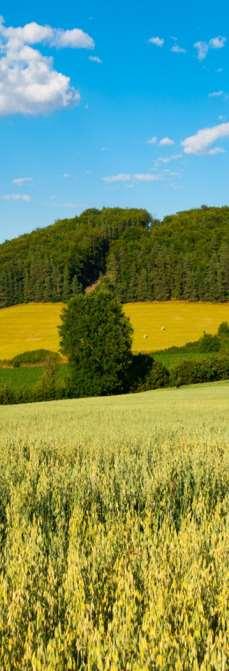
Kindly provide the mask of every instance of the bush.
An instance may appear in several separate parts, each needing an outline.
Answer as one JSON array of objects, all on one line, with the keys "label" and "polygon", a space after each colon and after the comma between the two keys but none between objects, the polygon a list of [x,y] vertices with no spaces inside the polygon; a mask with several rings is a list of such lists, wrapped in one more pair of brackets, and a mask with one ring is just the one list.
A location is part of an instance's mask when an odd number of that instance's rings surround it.
[{"label": "bush", "polygon": [[217,335],[213,335],[205,333],[204,333],[203,337],[199,340],[199,351],[202,352],[218,352],[220,349],[221,345],[220,340]]},{"label": "bush", "polygon": [[125,390],[128,392],[133,392],[137,390],[143,383],[150,371],[152,367],[153,360],[151,354],[145,354],[139,353],[141,354],[133,354],[131,362],[128,371],[127,389]]},{"label": "bush", "polygon": [[207,359],[200,361],[184,361],[176,367],[170,372],[170,382],[171,386],[180,386],[194,383],[209,382],[229,378],[229,357],[214,357],[216,358]]},{"label": "bush", "polygon": [[165,387],[169,385],[169,373],[166,367],[158,361],[152,360],[152,363],[150,371],[147,374],[144,381],[139,390],[145,391]]},{"label": "bush", "polygon": [[229,323],[227,322],[222,322],[219,326],[218,331],[218,335],[221,336],[225,337],[229,337]]},{"label": "bush", "polygon": [[12,388],[10,387],[6,384],[1,384],[0,387],[0,405],[5,405],[12,404],[16,402],[16,395]]},{"label": "bush", "polygon": [[35,365],[40,364],[38,365],[45,364],[51,360],[56,363],[60,362],[61,358],[59,354],[45,349],[39,349],[22,353],[12,358],[11,363],[12,367],[19,367],[25,365]]},{"label": "bush", "polygon": [[169,373],[165,366],[159,362],[154,360],[151,355],[144,354],[132,355],[132,361],[128,375],[128,392],[145,391],[162,387],[168,386],[169,382]]}]

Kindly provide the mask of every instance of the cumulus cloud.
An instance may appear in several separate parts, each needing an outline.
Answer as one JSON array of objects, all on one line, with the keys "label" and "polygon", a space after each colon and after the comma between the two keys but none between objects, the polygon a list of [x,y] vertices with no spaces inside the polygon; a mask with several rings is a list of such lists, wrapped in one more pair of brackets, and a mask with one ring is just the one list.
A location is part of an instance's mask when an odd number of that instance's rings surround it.
[{"label": "cumulus cloud", "polygon": [[215,98],[222,97],[224,95],[224,91],[220,90],[218,91],[214,91],[209,93],[209,97],[211,98]]},{"label": "cumulus cloud", "polygon": [[170,163],[174,161],[177,161],[183,158],[183,154],[179,153],[180,154],[173,154],[170,156],[163,157],[159,157],[156,161],[156,163],[160,163],[165,165]]},{"label": "cumulus cloud", "polygon": [[69,77],[55,70],[52,58],[45,56],[33,46],[41,43],[57,47],[84,48],[94,48],[94,42],[91,37],[79,29],[67,30],[57,30],[49,26],[43,26],[34,22],[18,28],[8,27],[7,27],[2,19],[0,23],[0,115],[17,114],[26,114],[30,115],[41,114],[60,108],[65,108],[80,101],[80,93],[71,84]]},{"label": "cumulus cloud", "polygon": [[143,182],[149,182],[158,181],[160,178],[160,176],[156,174],[146,173],[138,173],[133,175],[133,179],[134,181]]},{"label": "cumulus cloud", "polygon": [[53,30],[53,36],[51,40],[51,44],[58,47],[77,48],[93,49],[95,45],[94,41],[88,34],[81,30],[77,28],[69,30]]},{"label": "cumulus cloud", "polygon": [[222,36],[217,36],[215,37],[210,39],[208,42],[204,41],[198,41],[194,44],[194,48],[195,48],[197,52],[197,56],[200,61],[203,61],[206,57],[209,51],[209,49],[223,49],[226,44],[226,38]]},{"label": "cumulus cloud", "polygon": [[210,149],[209,148],[208,154],[211,155],[218,155],[223,154],[225,153],[225,149],[221,147],[216,147],[218,146],[214,147]]},{"label": "cumulus cloud", "polygon": [[119,174],[108,176],[102,178],[104,182],[109,183],[119,183],[148,182],[152,182],[160,180],[160,176],[154,173],[137,173],[133,174],[129,173],[119,173]]},{"label": "cumulus cloud", "polygon": [[101,58],[97,56],[89,56],[89,60],[92,62],[93,62],[97,64],[102,64],[103,62]]},{"label": "cumulus cloud", "polygon": [[165,43],[165,39],[158,36],[154,36],[149,39],[149,43],[157,47],[161,48],[163,47]]},{"label": "cumulus cloud", "polygon": [[180,54],[184,54],[186,53],[186,49],[180,46],[178,45],[180,44],[175,44],[171,47],[171,51],[174,53]]},{"label": "cumulus cloud", "polygon": [[209,44],[210,48],[219,49],[225,48],[224,47],[226,43],[226,38],[221,36],[217,36],[217,37],[210,39]]},{"label": "cumulus cloud", "polygon": [[194,48],[195,48],[197,52],[197,56],[200,61],[204,60],[206,58],[208,51],[209,48],[207,43],[202,41],[199,41],[194,44]]},{"label": "cumulus cloud", "polygon": [[27,203],[31,201],[31,196],[28,194],[15,193],[12,193],[8,194],[0,195],[0,200],[3,201],[18,201],[27,202]]},{"label": "cumulus cloud", "polygon": [[212,127],[208,128],[201,129],[195,134],[184,139],[182,143],[183,148],[185,154],[202,154],[207,153],[214,154],[219,153],[219,149],[221,154],[222,153],[220,148],[216,147],[211,149],[211,145],[218,140],[229,136],[229,122],[226,123],[222,123]]},{"label": "cumulus cloud", "polygon": [[29,23],[21,27],[6,27],[2,18],[0,24],[1,28],[1,34],[5,36],[8,40],[16,46],[20,43],[23,44],[33,45],[42,43],[46,43],[52,46],[72,48],[94,48],[95,44],[93,38],[79,28],[75,28],[68,30],[56,29],[46,25],[46,26],[41,25],[34,22]]},{"label": "cumulus cloud", "polygon": [[171,146],[175,144],[174,140],[172,138],[168,137],[166,137],[162,138],[159,142],[159,145],[162,146]]},{"label": "cumulus cloud", "polygon": [[12,180],[13,184],[14,184],[19,187],[32,182],[32,178],[30,177],[17,177]]}]

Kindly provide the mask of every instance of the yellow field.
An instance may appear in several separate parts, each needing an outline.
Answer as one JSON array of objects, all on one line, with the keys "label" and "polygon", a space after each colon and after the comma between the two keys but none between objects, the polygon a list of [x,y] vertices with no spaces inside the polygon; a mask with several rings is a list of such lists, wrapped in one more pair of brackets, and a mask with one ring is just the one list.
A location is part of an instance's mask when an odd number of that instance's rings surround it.
[{"label": "yellow field", "polygon": [[60,314],[63,307],[62,304],[37,303],[35,304],[25,304],[8,308],[4,308],[0,310],[0,359],[9,359],[16,355],[26,351],[45,348],[54,351],[58,351],[59,347],[59,340],[57,327],[60,320]]},{"label": "yellow field", "polygon": [[215,334],[220,323],[224,321],[229,321],[229,304],[201,303],[191,303],[179,301],[168,301],[170,302],[133,303],[125,305],[125,312],[129,317],[134,328],[134,334],[133,349],[136,351],[143,351],[147,352],[159,350],[176,345],[180,346],[188,342],[197,340],[205,331],[209,333]]},{"label": "yellow field", "polygon": [[[163,349],[175,345],[182,345],[189,341],[197,340],[202,334],[204,330],[214,334],[222,321],[229,321],[229,304],[190,303],[178,301],[171,302],[134,303],[125,305],[125,311],[134,326],[134,350],[148,352]],[[54,351],[59,350],[58,327],[63,304],[43,303],[35,303],[0,309],[0,359],[11,358],[15,355],[27,351],[44,348]]]}]

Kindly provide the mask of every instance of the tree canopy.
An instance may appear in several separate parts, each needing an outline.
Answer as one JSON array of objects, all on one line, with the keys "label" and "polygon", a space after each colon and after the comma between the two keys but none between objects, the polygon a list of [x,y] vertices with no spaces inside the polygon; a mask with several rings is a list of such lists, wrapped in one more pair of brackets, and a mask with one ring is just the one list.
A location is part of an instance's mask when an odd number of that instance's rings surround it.
[{"label": "tree canopy", "polygon": [[76,394],[80,396],[107,395],[124,391],[131,359],[131,342],[132,328],[129,321],[124,314],[120,305],[115,298],[107,292],[96,292],[89,295],[82,294],[70,300],[62,315],[62,323],[60,327],[61,347],[62,352],[67,355],[72,366],[72,373]]},{"label": "tree canopy", "polygon": [[229,297],[229,207],[211,208],[206,207],[169,216],[162,221],[153,220],[149,213],[143,209],[124,209],[118,208],[88,209],[78,217],[57,222],[51,226],[33,232],[0,245],[0,307],[34,301],[67,301],[97,281],[100,276],[104,276],[106,284],[112,284],[119,300],[123,302],[141,300],[161,300],[180,299],[196,301],[227,301]]}]

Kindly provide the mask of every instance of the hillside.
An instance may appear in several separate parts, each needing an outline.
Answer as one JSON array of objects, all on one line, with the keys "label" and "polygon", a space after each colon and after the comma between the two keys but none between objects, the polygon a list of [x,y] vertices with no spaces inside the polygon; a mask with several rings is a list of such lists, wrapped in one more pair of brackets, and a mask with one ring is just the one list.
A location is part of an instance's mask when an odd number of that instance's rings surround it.
[{"label": "hillside", "polygon": [[[124,304],[124,309],[134,328],[133,343],[134,352],[148,352],[165,349],[174,345],[180,346],[190,341],[195,341],[202,335],[204,330],[213,334],[217,332],[219,324],[224,321],[229,321],[229,303],[212,304],[208,303],[191,303],[179,301],[168,301],[166,302],[140,302]],[[0,359],[9,359],[20,353],[37,349],[47,349],[58,352],[59,347],[58,326],[63,305],[62,303],[31,303],[0,309]]]},{"label": "hillside", "polygon": [[57,222],[51,226],[17,238],[0,245],[0,307],[31,302],[58,302],[68,300],[72,295],[96,282],[100,276],[105,275],[107,282],[111,283],[121,302],[181,299],[181,300],[222,302],[229,300],[229,207],[192,210],[167,217],[161,222],[154,220],[147,211],[135,209],[105,208],[101,210],[87,210],[78,217]]}]

